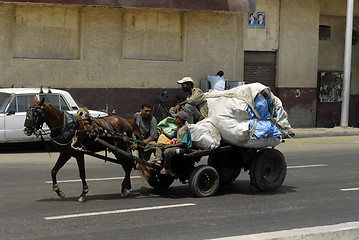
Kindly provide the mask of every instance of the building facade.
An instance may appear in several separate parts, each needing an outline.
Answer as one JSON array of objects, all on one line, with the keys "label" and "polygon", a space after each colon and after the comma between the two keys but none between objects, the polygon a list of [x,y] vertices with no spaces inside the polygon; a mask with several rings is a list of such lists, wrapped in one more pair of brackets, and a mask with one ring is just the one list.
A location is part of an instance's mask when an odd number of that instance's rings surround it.
[{"label": "building facade", "polygon": [[[247,83],[258,81],[271,87],[272,91],[281,99],[294,127],[334,126],[340,124],[341,92],[343,74],[346,0],[234,0],[200,1],[180,1],[176,4],[171,1],[131,1],[119,1],[47,0],[27,1],[0,1],[0,87],[19,86],[48,86],[69,90],[81,105],[101,110],[115,111],[130,118],[145,100],[158,104],[158,95],[163,91],[169,90],[172,95],[182,94],[176,81],[185,76],[191,76],[198,88],[208,75],[213,75],[220,69],[230,81],[243,81]],[[359,110],[356,106],[359,102],[359,50],[353,33],[352,69],[349,126],[359,126]],[[354,7],[354,30],[358,29],[359,6]]]}]

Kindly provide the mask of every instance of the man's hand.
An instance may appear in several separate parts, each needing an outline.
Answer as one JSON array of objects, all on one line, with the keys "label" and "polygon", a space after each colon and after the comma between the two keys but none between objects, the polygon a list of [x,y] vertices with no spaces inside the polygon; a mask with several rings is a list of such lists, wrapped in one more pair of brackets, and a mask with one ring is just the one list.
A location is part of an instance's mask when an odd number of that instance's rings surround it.
[{"label": "man's hand", "polygon": [[138,148],[138,144],[134,144],[131,146],[131,150],[136,150]]},{"label": "man's hand", "polygon": [[182,106],[178,103],[174,108],[174,111],[177,112],[180,110],[180,106]]},{"label": "man's hand", "polygon": [[159,130],[161,134],[164,134],[164,132],[163,128],[159,128],[158,130]]}]

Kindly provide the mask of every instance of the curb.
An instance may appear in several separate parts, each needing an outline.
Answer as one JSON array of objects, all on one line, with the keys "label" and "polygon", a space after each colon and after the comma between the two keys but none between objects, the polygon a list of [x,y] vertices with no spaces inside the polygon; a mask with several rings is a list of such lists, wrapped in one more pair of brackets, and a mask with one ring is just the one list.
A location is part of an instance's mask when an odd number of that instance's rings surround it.
[{"label": "curb", "polygon": [[236,236],[230,237],[218,238],[215,240],[304,240],[326,240],[330,239],[341,240],[359,240],[359,222],[348,222],[346,223],[315,227],[302,228],[298,229],[287,230],[274,232],[263,233],[246,235]]},{"label": "curb", "polygon": [[335,127],[333,128],[299,128],[293,129],[294,134],[295,132],[295,137],[293,138],[300,138],[319,137],[342,136],[354,136],[358,135],[359,137],[359,128],[347,127]]}]

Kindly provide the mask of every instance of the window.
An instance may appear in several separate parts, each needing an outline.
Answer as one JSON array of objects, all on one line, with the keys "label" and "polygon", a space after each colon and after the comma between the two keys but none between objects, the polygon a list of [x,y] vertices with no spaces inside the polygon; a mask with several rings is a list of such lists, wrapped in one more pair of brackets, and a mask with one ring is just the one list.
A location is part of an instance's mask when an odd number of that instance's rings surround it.
[{"label": "window", "polygon": [[14,98],[9,106],[8,111],[21,112],[25,112],[27,111],[29,107],[33,106],[34,100],[35,95],[19,95]]},{"label": "window", "polygon": [[61,110],[70,110],[70,109],[65,101],[61,95],[51,94],[40,94],[39,96],[41,100],[44,96],[45,100],[45,102],[49,102],[50,103],[54,106],[60,109]]},{"label": "window", "polygon": [[331,31],[331,27],[329,26],[324,25],[320,25],[319,28],[319,40],[329,40],[330,38]]},{"label": "window", "polygon": [[10,98],[11,100],[11,95],[7,93],[0,93],[0,112],[4,112],[6,107],[9,102]]}]

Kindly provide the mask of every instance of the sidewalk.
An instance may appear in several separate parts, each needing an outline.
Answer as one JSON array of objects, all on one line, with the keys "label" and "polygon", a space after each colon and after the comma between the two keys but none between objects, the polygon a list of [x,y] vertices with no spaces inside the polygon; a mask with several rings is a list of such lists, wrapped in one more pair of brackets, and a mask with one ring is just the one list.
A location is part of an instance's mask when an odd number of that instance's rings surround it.
[{"label": "sidewalk", "polygon": [[333,128],[294,128],[293,131],[295,134],[295,138],[299,138],[318,137],[341,136],[354,136],[358,135],[359,137],[359,128],[347,127],[335,127]]}]

